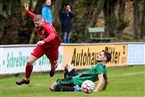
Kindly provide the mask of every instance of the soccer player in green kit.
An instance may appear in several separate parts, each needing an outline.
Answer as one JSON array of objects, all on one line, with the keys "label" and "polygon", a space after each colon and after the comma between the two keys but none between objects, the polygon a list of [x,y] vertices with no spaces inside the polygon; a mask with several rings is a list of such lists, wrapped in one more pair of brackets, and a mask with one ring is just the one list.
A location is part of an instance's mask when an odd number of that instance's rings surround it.
[{"label": "soccer player in green kit", "polygon": [[[97,60],[97,64],[91,67],[91,68],[84,72],[80,74],[78,74],[76,70],[70,65],[71,66],[67,65],[65,68],[65,78],[63,79],[59,79],[55,82],[52,84],[51,84],[49,89],[53,91],[82,91],[82,89],[80,88],[82,84],[85,80],[89,80],[94,81],[92,82],[98,81],[98,82],[94,91],[92,92],[98,92],[104,81],[104,85],[102,89],[103,90],[105,90],[109,82],[107,75],[106,65],[105,64],[111,60],[111,53],[105,50],[103,50],[97,55],[96,62]],[[66,74],[68,74],[69,77],[67,78],[66,79]],[[67,71],[68,73],[66,73]]]}]

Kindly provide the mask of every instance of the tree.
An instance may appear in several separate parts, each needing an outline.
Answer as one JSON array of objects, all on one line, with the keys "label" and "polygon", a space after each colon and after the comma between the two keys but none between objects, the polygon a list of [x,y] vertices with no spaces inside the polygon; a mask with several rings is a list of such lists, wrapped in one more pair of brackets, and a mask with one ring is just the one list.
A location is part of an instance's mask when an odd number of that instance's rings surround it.
[{"label": "tree", "polygon": [[[105,0],[99,0],[97,1],[93,0],[91,4],[90,10],[88,11],[90,11],[89,15],[90,17],[88,19],[89,21],[85,28],[85,37],[88,37],[88,33],[87,35],[88,31],[88,28],[91,27],[95,27],[96,25],[97,19],[98,19],[100,14],[101,14],[102,11],[104,6]],[[96,5],[96,7],[94,10],[94,5]],[[83,40],[86,42],[88,41]],[[90,14],[93,13],[92,15]],[[84,38],[86,39],[88,38]]]},{"label": "tree", "polygon": [[139,36],[138,28],[138,24],[139,20],[138,22],[139,18],[139,2],[141,1],[137,0],[133,0],[133,10],[134,8],[133,13],[133,39],[138,39],[139,38],[138,34]]},{"label": "tree", "polygon": [[143,37],[145,34],[144,27],[145,29],[145,1],[143,0],[133,0],[133,9],[134,7],[133,15],[134,19],[133,17],[133,39],[143,39]]},{"label": "tree", "polygon": [[[21,0],[15,0],[15,2],[12,2],[12,0],[7,1],[3,0],[0,0],[0,20],[1,18],[0,29],[1,29],[0,32],[0,38],[1,44],[9,43],[13,43],[13,44],[18,42],[18,32],[21,27],[22,21],[23,21],[21,15],[22,17],[21,6]],[[4,35],[3,33],[5,33],[5,37]],[[13,39],[14,38],[16,39]]]},{"label": "tree", "polygon": [[0,0],[0,38],[2,38],[4,31],[5,25],[6,27],[6,22],[8,17],[6,13],[6,11],[7,10],[3,9],[4,5],[4,1]]},{"label": "tree", "polygon": [[[61,10],[62,10],[65,3],[71,3],[73,10],[74,11],[76,15],[73,20],[74,28],[72,38],[72,42],[89,42],[88,32],[88,28],[98,26],[98,24],[105,27],[105,35],[107,35],[107,37],[114,37],[119,40],[123,40],[124,39],[124,29],[129,26],[129,21],[127,21],[125,15],[125,11],[126,3],[129,2],[133,2],[133,9],[134,9],[132,14],[133,16],[133,20],[132,25],[133,31],[129,33],[133,34],[132,35],[132,37],[126,38],[131,39],[129,38],[138,39],[143,39],[145,35],[145,29],[144,31],[145,25],[145,0],[94,0],[52,0],[52,4],[51,7],[53,15],[53,24],[55,27],[59,35],[61,36],[61,27],[59,19],[59,14]],[[36,38],[34,29],[34,25],[32,19],[26,15],[22,4],[25,3],[29,3],[30,9],[32,11],[36,14],[41,14],[42,4],[43,4],[45,0],[15,0],[15,2],[12,1],[14,0],[0,0],[0,44],[22,44],[35,43],[37,38]],[[101,23],[99,24],[100,19]]]},{"label": "tree", "polygon": [[145,29],[144,31],[145,25],[145,1],[143,0],[140,2],[140,10],[139,23],[139,32],[140,36],[139,34],[140,37],[139,38],[143,39],[145,35]]},{"label": "tree", "polygon": [[110,36],[108,37],[113,37],[117,34],[116,31],[117,18],[115,14],[115,6],[117,2],[117,0],[105,0],[104,9],[103,7],[104,14],[104,18],[106,31],[106,35]]},{"label": "tree", "polygon": [[126,0],[118,0],[118,5],[119,5],[117,19],[117,24],[116,28],[117,26],[116,31],[117,31],[116,34],[118,35],[116,35],[118,39],[119,37],[119,39],[123,38],[123,32],[125,28],[129,26],[129,22],[124,20],[125,6]]}]

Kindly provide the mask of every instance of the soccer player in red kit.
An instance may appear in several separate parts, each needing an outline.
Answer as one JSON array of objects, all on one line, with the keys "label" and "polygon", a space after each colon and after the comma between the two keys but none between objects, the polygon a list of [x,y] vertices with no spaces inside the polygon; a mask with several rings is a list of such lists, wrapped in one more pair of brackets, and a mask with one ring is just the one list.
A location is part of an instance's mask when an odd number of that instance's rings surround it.
[{"label": "soccer player in red kit", "polygon": [[36,15],[29,10],[29,7],[26,3],[24,6],[26,12],[29,16],[33,18],[34,23],[38,37],[40,38],[40,41],[37,42],[37,46],[35,48],[32,52],[29,58],[28,57],[27,63],[25,69],[25,78],[24,78],[21,80],[16,81],[16,84],[20,85],[23,84],[28,84],[30,83],[30,79],[31,73],[33,69],[33,65],[32,65],[37,59],[41,57],[45,54],[50,61],[51,65],[51,67],[50,76],[53,77],[58,64],[57,65],[58,55],[58,49],[60,45],[61,41],[61,39],[59,38],[55,29],[50,23],[46,22],[42,16],[40,15]]}]

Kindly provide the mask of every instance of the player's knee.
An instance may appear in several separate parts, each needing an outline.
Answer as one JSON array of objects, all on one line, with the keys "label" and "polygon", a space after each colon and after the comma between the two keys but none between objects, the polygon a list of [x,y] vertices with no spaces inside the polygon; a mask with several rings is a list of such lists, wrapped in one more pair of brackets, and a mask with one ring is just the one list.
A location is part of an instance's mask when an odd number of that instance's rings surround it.
[{"label": "player's knee", "polygon": [[29,59],[27,62],[27,65],[32,65],[32,63]]},{"label": "player's knee", "polygon": [[53,91],[55,90],[54,87],[56,86],[56,82],[52,84],[51,84],[49,88],[52,92]]},{"label": "player's knee", "polygon": [[54,85],[52,85],[48,88],[52,91],[54,91]]},{"label": "player's knee", "polygon": [[50,86],[49,89],[52,91],[54,91],[54,86]]},{"label": "player's knee", "polygon": [[51,86],[48,88],[52,91],[61,91],[62,90],[60,85],[54,85],[56,86]]},{"label": "player's knee", "polygon": [[27,65],[32,65],[35,60],[31,59],[28,59],[27,61]]},{"label": "player's knee", "polygon": [[31,55],[28,59],[27,61],[27,65],[31,65],[39,58],[34,57],[36,56]]},{"label": "player's knee", "polygon": [[66,64],[65,68],[66,68],[69,73],[73,68],[74,70],[74,67],[70,64]]},{"label": "player's knee", "polygon": [[78,74],[78,73],[74,67],[69,73],[70,76],[77,76]]}]

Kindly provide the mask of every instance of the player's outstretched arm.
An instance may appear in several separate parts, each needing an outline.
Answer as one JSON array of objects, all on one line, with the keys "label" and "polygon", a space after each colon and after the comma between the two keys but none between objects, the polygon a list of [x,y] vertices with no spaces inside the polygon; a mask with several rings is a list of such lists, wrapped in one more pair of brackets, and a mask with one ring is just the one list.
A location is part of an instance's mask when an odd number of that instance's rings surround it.
[{"label": "player's outstretched arm", "polygon": [[105,79],[105,80],[102,90],[105,90],[107,87],[109,83],[109,80],[107,76],[103,78]]},{"label": "player's outstretched arm", "polygon": [[94,91],[94,92],[98,92],[100,88],[103,83],[104,77],[103,79],[103,74],[99,74],[98,77],[98,83]]},{"label": "player's outstretched arm", "polygon": [[36,15],[29,10],[29,5],[28,4],[24,4],[24,7],[27,14],[33,18],[36,16]]}]

